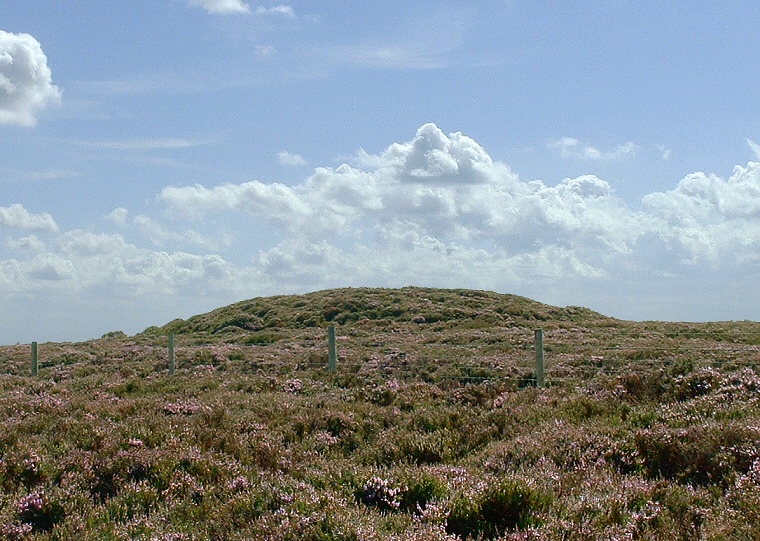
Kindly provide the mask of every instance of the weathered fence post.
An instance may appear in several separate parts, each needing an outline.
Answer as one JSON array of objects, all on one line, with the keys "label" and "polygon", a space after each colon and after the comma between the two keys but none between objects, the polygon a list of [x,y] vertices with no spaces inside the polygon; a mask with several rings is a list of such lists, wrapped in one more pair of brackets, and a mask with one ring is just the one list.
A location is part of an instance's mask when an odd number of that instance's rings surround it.
[{"label": "weathered fence post", "polygon": [[545,387],[544,372],[544,358],[543,335],[543,329],[535,329],[535,340],[536,370],[536,383],[537,387],[541,388]]},{"label": "weathered fence post", "polygon": [[169,375],[173,375],[175,371],[175,357],[174,338],[174,334],[170,332],[169,337]]},{"label": "weathered fence post", "polygon": [[38,346],[37,342],[31,342],[31,372],[32,376],[38,376]]},{"label": "weathered fence post", "polygon": [[329,354],[328,361],[328,368],[330,372],[336,371],[337,367],[337,356],[336,335],[335,326],[329,326],[328,331],[328,350]]}]

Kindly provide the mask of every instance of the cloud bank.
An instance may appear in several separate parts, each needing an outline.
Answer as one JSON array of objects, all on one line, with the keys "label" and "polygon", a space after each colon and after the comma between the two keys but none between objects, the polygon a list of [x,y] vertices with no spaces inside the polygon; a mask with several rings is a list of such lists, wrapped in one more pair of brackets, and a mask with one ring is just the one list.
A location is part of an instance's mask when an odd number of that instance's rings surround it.
[{"label": "cloud bank", "polygon": [[[52,216],[31,213],[19,205],[0,209],[0,229],[8,236],[0,252],[0,294],[7,296],[47,294],[55,298],[108,294],[112,306],[143,300],[146,308],[130,310],[132,330],[253,296],[304,291],[341,286],[387,286],[420,285],[485,289],[523,294],[549,303],[586,305],[614,316],[641,319],[743,319],[760,313],[760,302],[745,293],[756,289],[760,259],[760,162],[736,166],[729,178],[698,172],[685,176],[672,190],[647,194],[636,209],[625,205],[608,182],[590,174],[552,184],[523,180],[504,163],[493,159],[476,141],[460,133],[446,134],[434,124],[426,124],[407,142],[392,144],[378,155],[360,151],[348,165],[315,168],[309,176],[290,185],[253,181],[236,184],[166,186],[157,196],[163,212],[156,217],[119,207],[103,218],[116,232],[75,230],[59,232]],[[171,312],[180,298],[185,313]]]},{"label": "cloud bank", "polygon": [[[159,196],[174,216],[198,219],[211,213],[217,219],[227,213],[247,214],[252,220],[275,225],[282,236],[281,244],[258,259],[264,264],[273,260],[291,262],[293,271],[320,252],[332,275],[360,276],[374,282],[401,278],[409,284],[440,271],[452,281],[492,288],[500,283],[499,275],[531,280],[537,277],[595,277],[608,275],[622,264],[634,264],[643,239],[658,239],[664,250],[683,252],[682,261],[714,260],[715,243],[705,246],[693,241],[708,236],[725,244],[729,237],[710,230],[711,225],[695,221],[675,223],[673,208],[687,208],[683,198],[688,195],[692,208],[702,208],[707,186],[701,191],[687,188],[698,180],[707,185],[725,184],[723,191],[736,194],[739,176],[753,176],[756,168],[738,170],[729,182],[699,174],[687,178],[672,192],[652,195],[644,200],[645,211],[628,209],[607,182],[592,175],[567,179],[552,187],[540,181],[524,182],[505,164],[494,161],[477,142],[459,133],[446,135],[433,123],[421,127],[411,142],[392,144],[380,156],[360,152],[354,165],[316,169],[310,177],[295,186],[254,181],[235,185],[166,187]],[[726,229],[734,228],[733,215],[723,214],[719,223]],[[737,241],[725,250],[747,249],[746,241]],[[494,272],[481,272],[490,265]],[[746,202],[744,192],[736,197]],[[404,269],[412,260],[414,269]]]},{"label": "cloud bank", "polygon": [[0,124],[14,125],[28,127],[36,126],[38,113],[47,107],[60,102],[62,93],[58,87],[52,84],[52,73],[47,64],[47,59],[40,44],[33,36],[24,33],[14,34],[0,30]]}]

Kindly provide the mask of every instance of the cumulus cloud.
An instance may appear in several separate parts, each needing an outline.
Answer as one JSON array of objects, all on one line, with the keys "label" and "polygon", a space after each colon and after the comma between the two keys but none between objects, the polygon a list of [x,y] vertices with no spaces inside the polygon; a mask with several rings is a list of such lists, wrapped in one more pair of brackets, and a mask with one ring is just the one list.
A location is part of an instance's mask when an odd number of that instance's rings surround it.
[{"label": "cumulus cloud", "polygon": [[35,251],[40,251],[44,249],[45,245],[39,238],[34,235],[31,235],[17,239],[8,238],[6,241],[6,246],[14,250]]},{"label": "cumulus cloud", "polygon": [[444,183],[477,184],[499,179],[501,173],[510,176],[511,172],[506,168],[502,168],[494,162],[482,147],[472,139],[457,132],[447,136],[433,123],[421,126],[412,142],[392,145],[382,154],[381,166],[394,172],[399,179],[411,182],[425,182]]},{"label": "cumulus cloud", "polygon": [[167,187],[159,197],[174,215],[197,218],[209,213],[245,213],[259,223],[273,224],[280,230],[280,242],[273,248],[261,253],[258,261],[273,272],[309,268],[305,276],[339,276],[373,283],[395,278],[414,284],[424,267],[426,280],[439,271],[449,277],[444,283],[492,285],[499,281],[485,278],[497,272],[526,282],[551,277],[581,278],[610,277],[633,271],[678,276],[696,264],[727,265],[760,259],[760,182],[757,162],[737,168],[728,180],[698,172],[683,179],[673,191],[650,194],[642,200],[643,210],[634,211],[618,198],[609,183],[591,174],[567,179],[552,186],[540,181],[523,182],[506,164],[493,160],[481,145],[461,133],[446,134],[433,124],[422,126],[411,141],[393,144],[376,156],[360,150],[353,166],[344,164],[337,168],[318,168],[304,181],[293,186],[255,181],[235,185]]},{"label": "cumulus cloud", "polygon": [[55,254],[46,253],[42,255],[30,265],[27,270],[27,275],[29,279],[37,281],[50,282],[54,282],[65,281],[73,277],[75,270],[70,261]]},{"label": "cumulus cloud", "polygon": [[189,0],[189,5],[198,6],[203,8],[210,13],[215,14],[246,13],[250,12],[251,10],[250,6],[241,0]]},{"label": "cumulus cloud", "polygon": [[[494,160],[478,142],[458,132],[446,134],[433,124],[426,124],[407,142],[392,144],[376,155],[361,151],[348,165],[315,168],[309,177],[292,184],[251,181],[238,184],[167,186],[157,196],[167,213],[160,218],[139,214],[132,219],[126,209],[117,208],[107,217],[122,228],[119,235],[74,230],[44,237],[44,242],[29,234],[7,240],[0,248],[0,293],[10,295],[23,291],[68,291],[78,299],[91,290],[122,301],[152,298],[144,313],[147,324],[156,322],[151,310],[160,299],[208,299],[207,309],[252,296],[344,286],[388,286],[419,285],[489,289],[531,296],[547,302],[585,305],[615,316],[684,319],[677,310],[710,302],[724,314],[747,319],[760,304],[742,292],[756,288],[760,258],[760,161],[736,167],[728,178],[697,172],[686,176],[672,189],[647,195],[636,210],[625,204],[607,181],[591,174],[552,183],[523,180],[504,163]],[[0,227],[55,233],[55,222],[46,215],[32,215],[19,205],[0,209]],[[149,239],[148,248],[128,241],[124,234]],[[220,238],[231,231],[230,242],[206,243],[203,239]]]},{"label": "cumulus cloud", "polygon": [[47,107],[60,102],[62,93],[58,87],[52,84],[52,74],[47,62],[47,58],[39,42],[32,36],[26,33],[14,34],[0,30],[0,124],[8,124],[29,127],[36,125],[38,113]]},{"label": "cumulus cloud", "polygon": [[661,242],[682,255],[682,261],[696,263],[704,261],[716,265],[722,265],[728,262],[746,263],[760,261],[760,162],[749,162],[748,166],[736,166],[731,176],[727,179],[699,172],[688,175],[671,191],[649,194],[642,199],[653,224],[653,231]]},{"label": "cumulus cloud", "polygon": [[[495,162],[476,141],[460,133],[444,134],[434,123],[422,126],[411,141],[391,145],[377,157],[360,152],[356,167],[319,168],[304,182],[295,186],[254,181],[238,185],[167,187],[159,196],[177,216],[200,216],[208,212],[239,211],[280,227],[288,239],[298,238],[314,246],[331,237],[336,239],[331,248],[360,245],[365,249],[398,252],[415,251],[422,246],[427,253],[465,253],[473,246],[487,246],[487,259],[523,265],[526,260],[545,261],[550,275],[559,267],[591,275],[602,273],[600,252],[626,253],[637,239],[637,216],[623,207],[604,180],[591,176],[568,179],[555,186],[521,182],[505,163]],[[278,247],[277,261],[285,261],[281,251],[304,244],[286,244]],[[364,256],[350,265],[360,268],[370,260]],[[575,253],[575,262],[567,266],[569,252]]]},{"label": "cumulus cloud", "polygon": [[285,151],[283,151],[278,153],[278,158],[281,164],[296,167],[301,167],[307,165],[307,161],[302,156]]},{"label": "cumulus cloud", "polygon": [[13,204],[8,207],[0,207],[0,229],[5,228],[12,228],[30,231],[47,232],[56,232],[58,227],[51,215],[47,213],[37,214],[32,214],[20,204]]},{"label": "cumulus cloud", "polygon": [[586,144],[582,144],[578,139],[570,137],[566,137],[550,141],[548,145],[551,149],[558,151],[561,157],[571,159],[607,161],[617,160],[634,155],[638,152],[638,148],[634,143],[630,142],[619,145],[609,152],[604,152],[593,146]]},{"label": "cumulus cloud", "polygon": [[72,230],[62,234],[42,250],[38,242],[30,241],[35,250],[29,250],[24,243],[16,243],[8,247],[16,250],[16,258],[3,260],[0,265],[0,291],[5,285],[9,290],[31,291],[48,282],[66,282],[64,292],[79,292],[91,290],[107,290],[116,297],[122,297],[126,291],[136,294],[166,295],[194,289],[198,292],[214,287],[214,282],[230,278],[233,273],[232,267],[217,255],[199,255],[178,251],[169,252],[139,247],[126,241],[122,235],[92,233],[81,230]]},{"label": "cumulus cloud", "polygon": [[163,190],[160,197],[167,202],[175,213],[186,216],[198,216],[208,211],[237,210],[278,222],[284,225],[302,221],[314,215],[315,209],[309,207],[308,202],[299,197],[298,191],[280,183],[266,184],[256,180],[238,185],[227,184],[208,189],[201,185],[182,187],[168,187]]}]

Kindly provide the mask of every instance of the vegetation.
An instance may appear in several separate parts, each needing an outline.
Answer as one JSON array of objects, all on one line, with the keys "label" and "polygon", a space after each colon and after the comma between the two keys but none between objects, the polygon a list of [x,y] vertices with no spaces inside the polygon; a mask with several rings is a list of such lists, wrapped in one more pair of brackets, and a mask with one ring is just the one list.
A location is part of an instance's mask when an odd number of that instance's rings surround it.
[{"label": "vegetation", "polygon": [[[760,373],[760,324],[751,322],[691,323],[631,322],[612,319],[579,307],[557,308],[515,296],[475,291],[407,288],[334,290],[305,295],[253,299],[128,337],[119,331],[86,343],[39,344],[39,377],[31,377],[29,345],[0,347],[0,540],[378,540],[539,539],[545,540],[760,539]],[[533,339],[535,329],[544,328],[547,388],[535,387]],[[339,355],[336,372],[327,370],[326,326],[337,327]],[[168,375],[167,334],[175,333],[176,374]]]}]

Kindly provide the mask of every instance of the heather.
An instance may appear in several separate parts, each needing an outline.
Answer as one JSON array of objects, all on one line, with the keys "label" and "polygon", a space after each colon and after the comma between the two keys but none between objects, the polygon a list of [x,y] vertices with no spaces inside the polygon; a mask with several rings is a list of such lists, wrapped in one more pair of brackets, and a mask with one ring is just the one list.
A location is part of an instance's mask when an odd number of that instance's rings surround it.
[{"label": "heather", "polygon": [[[551,540],[760,539],[760,376],[755,365],[760,355],[760,324],[749,322],[678,323],[618,321],[579,307],[557,308],[515,296],[475,291],[406,288],[333,290],[306,295],[253,299],[127,337],[118,331],[87,343],[39,344],[39,376],[29,375],[29,345],[0,347],[0,539],[165,540],[367,540],[546,539]],[[537,328],[545,330],[546,388],[536,388],[533,337]],[[338,330],[338,367],[328,371],[326,329],[331,324]],[[168,374],[168,333],[176,339],[176,372]]]}]

